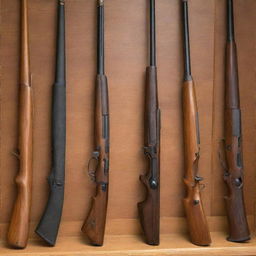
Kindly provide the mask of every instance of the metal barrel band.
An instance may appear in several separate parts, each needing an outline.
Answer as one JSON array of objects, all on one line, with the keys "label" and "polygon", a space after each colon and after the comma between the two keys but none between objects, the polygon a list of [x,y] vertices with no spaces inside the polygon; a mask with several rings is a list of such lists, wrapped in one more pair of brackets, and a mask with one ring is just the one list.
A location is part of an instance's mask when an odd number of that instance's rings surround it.
[{"label": "metal barrel band", "polygon": [[102,191],[106,192],[107,190],[108,182],[100,181],[96,181],[95,179],[95,182],[96,184],[101,186]]},{"label": "metal barrel band", "polygon": [[144,149],[144,154],[150,157],[151,158],[156,158],[157,156],[157,149],[155,145],[153,146],[145,146]]},{"label": "metal barrel band", "polygon": [[53,171],[50,176],[47,178],[48,182],[51,187],[63,187],[64,185],[64,184],[63,180],[55,178],[54,173],[53,175]]}]

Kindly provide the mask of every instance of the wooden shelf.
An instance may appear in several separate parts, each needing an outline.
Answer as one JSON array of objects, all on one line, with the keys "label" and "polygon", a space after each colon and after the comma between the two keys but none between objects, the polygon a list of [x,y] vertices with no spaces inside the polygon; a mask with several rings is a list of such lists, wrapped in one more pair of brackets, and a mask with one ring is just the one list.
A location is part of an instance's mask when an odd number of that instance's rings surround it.
[{"label": "wooden shelf", "polygon": [[[213,255],[217,256],[230,255],[256,255],[256,238],[245,244],[231,243],[225,240],[228,230],[224,198],[227,192],[223,179],[223,169],[219,160],[220,141],[223,137],[223,113],[226,28],[226,0],[204,0],[190,1],[189,6],[191,41],[191,58],[196,87],[199,115],[201,142],[200,174],[204,177],[205,188],[201,193],[212,237],[213,243],[211,247],[197,247],[190,243],[187,235],[187,227],[182,200],[185,194],[183,181],[184,169],[181,100],[181,83],[183,75],[183,66],[180,0],[157,0],[157,50],[159,97],[162,124],[161,137],[161,245],[156,247],[149,246],[144,243],[138,218],[137,202],[143,200],[145,191],[138,177],[146,170],[146,164],[142,149],[144,132],[145,69],[147,63],[147,0],[106,0],[106,72],[108,76],[111,118],[111,162],[108,212],[105,243],[103,247],[91,247],[83,237],[80,230],[91,203],[91,197],[94,193],[95,187],[88,177],[85,170],[92,151],[92,118],[94,97],[96,56],[95,48],[96,30],[96,15],[95,0],[66,0],[67,87],[67,141],[66,164],[65,200],[57,245],[52,248],[45,245],[33,232],[42,215],[47,200],[49,189],[46,177],[51,169],[51,117],[52,85],[54,78],[56,47],[56,0],[29,0],[30,43],[34,101],[34,156],[33,193],[29,241],[28,247],[24,250],[14,250],[7,247],[5,240],[12,209],[16,194],[16,187],[14,183],[18,168],[18,160],[10,154],[17,147],[18,137],[17,121],[19,115],[18,108],[20,0],[0,0],[0,34],[1,38],[0,57],[0,120],[0,256],[120,256]],[[256,225],[256,177],[255,173],[256,123],[255,113],[256,97],[254,82],[256,61],[255,48],[256,43],[255,16],[256,0],[234,0],[234,6],[238,55],[240,91],[242,114],[244,169],[244,197],[250,230],[254,234]]]},{"label": "wooden shelf", "polygon": [[63,237],[58,240],[58,244],[53,248],[45,246],[45,244],[38,240],[30,240],[28,247],[24,250],[18,250],[8,249],[5,245],[1,246],[0,255],[9,256],[31,255],[36,256],[42,255],[47,256],[67,255],[78,256],[98,256],[102,255],[121,256],[128,255],[130,256],[145,255],[149,256],[158,255],[164,256],[169,255],[175,256],[176,255],[201,255],[199,256],[208,255],[216,255],[220,256],[227,255],[256,255],[256,240],[254,239],[247,243],[233,243],[226,241],[224,233],[218,232],[213,232],[212,235],[213,242],[212,246],[206,247],[199,247],[194,245],[189,242],[187,237],[183,234],[176,234],[162,235],[160,246],[149,246],[143,243],[140,236],[107,236],[105,240],[105,245],[102,247],[94,247],[87,244],[89,243],[80,236],[72,237]]}]

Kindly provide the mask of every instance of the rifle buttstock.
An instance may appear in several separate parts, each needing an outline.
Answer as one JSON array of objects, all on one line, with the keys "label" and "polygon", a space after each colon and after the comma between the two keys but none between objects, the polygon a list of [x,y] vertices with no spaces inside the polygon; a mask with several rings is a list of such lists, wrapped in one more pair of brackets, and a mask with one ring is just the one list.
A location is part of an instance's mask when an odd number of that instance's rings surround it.
[{"label": "rifle buttstock", "polygon": [[185,177],[184,182],[186,186],[187,190],[187,195],[184,200],[184,204],[190,236],[192,243],[203,246],[211,244],[211,239],[206,217],[203,209],[200,192],[200,182],[202,178],[198,176],[198,163],[200,155],[199,154],[200,149],[199,146],[200,141],[197,104],[196,99],[196,95],[193,80],[185,81],[183,85],[183,120],[184,138],[185,172]]},{"label": "rifle buttstock", "polygon": [[247,221],[245,210],[244,202],[243,193],[242,189],[234,186],[235,185],[230,184],[231,180],[227,181],[230,192],[230,195],[225,197],[227,213],[229,225],[229,235],[228,240],[234,242],[244,242],[250,240],[250,234]]},{"label": "rifle buttstock", "polygon": [[198,245],[202,246],[206,246],[211,244],[211,239],[207,221],[203,208],[201,198],[199,185],[198,181],[194,186],[192,186],[185,181],[185,183],[187,186],[188,195],[184,200],[184,204],[186,215],[190,236],[192,243]]},{"label": "rifle buttstock", "polygon": [[[55,180],[53,175],[49,175],[48,181],[50,186],[50,192],[47,204],[43,214],[37,227],[35,231],[38,235],[46,241],[50,246],[54,246],[55,245],[58,232],[62,214],[63,203],[64,199],[64,183]],[[54,172],[50,173],[54,175]]]},{"label": "rifle buttstock", "polygon": [[145,200],[139,203],[138,204],[138,209],[141,225],[145,235],[146,243],[150,245],[159,245],[159,226],[160,209],[159,186],[155,189],[150,188],[150,184],[149,177],[146,175],[140,175],[140,180],[144,185],[146,189],[146,196]]},{"label": "rifle buttstock", "polygon": [[82,232],[86,234],[92,244],[98,246],[102,246],[104,241],[105,225],[106,221],[107,207],[107,193],[106,191],[102,191],[101,188],[98,191],[96,196],[92,198],[92,202],[90,210],[88,215],[82,227]]},{"label": "rifle buttstock", "polygon": [[13,210],[8,232],[7,236],[7,240],[10,245],[16,248],[25,248],[27,244],[29,231],[29,222],[31,206],[32,192],[32,90],[30,86],[22,84],[20,90],[20,107],[19,118],[20,116],[19,125],[19,151],[20,169],[18,174],[16,178],[17,190],[17,195]]}]

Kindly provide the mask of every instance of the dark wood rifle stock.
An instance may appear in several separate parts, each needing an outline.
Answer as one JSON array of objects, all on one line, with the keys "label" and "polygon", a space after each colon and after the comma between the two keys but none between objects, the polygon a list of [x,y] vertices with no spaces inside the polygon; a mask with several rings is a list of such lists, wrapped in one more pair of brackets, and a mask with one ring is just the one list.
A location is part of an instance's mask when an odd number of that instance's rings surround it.
[{"label": "dark wood rifle stock", "polygon": [[95,118],[94,122],[95,134],[94,136],[95,140],[94,144],[95,149],[92,157],[89,163],[89,173],[96,184],[96,194],[92,199],[92,203],[86,219],[82,227],[82,231],[86,234],[92,244],[99,246],[103,245],[108,201],[108,192],[109,170],[109,112],[107,79],[104,73],[104,5],[103,0],[99,0],[98,13],[98,72],[96,81],[95,102]]},{"label": "dark wood rifle stock", "polygon": [[233,0],[227,0],[228,16],[228,36],[226,52],[226,71],[225,94],[225,109],[224,120],[225,138],[224,142],[225,160],[225,170],[224,179],[227,185],[228,190],[228,194],[225,198],[226,204],[227,214],[229,225],[229,235],[228,240],[234,242],[243,242],[250,239],[250,234],[247,221],[243,196],[243,176],[242,153],[241,117],[239,93],[239,84],[238,73],[237,54],[234,33],[233,8]]},{"label": "dark wood rifle stock", "polygon": [[145,143],[144,152],[148,159],[148,170],[145,175],[141,175],[140,178],[146,189],[146,197],[144,201],[138,203],[138,207],[140,220],[145,237],[146,242],[151,245],[159,245],[160,209],[160,111],[158,102],[157,79],[157,74],[155,50],[155,0],[150,0],[150,24],[151,22],[150,31],[150,65],[146,71],[146,86],[145,109]]},{"label": "dark wood rifle stock", "polygon": [[200,149],[199,147],[200,141],[198,113],[195,89],[191,73],[190,59],[189,40],[188,6],[187,1],[183,1],[184,23],[184,33],[185,67],[185,77],[183,85],[183,119],[184,141],[185,179],[184,180],[187,190],[187,195],[184,200],[184,204],[191,241],[197,245],[208,245],[211,243],[211,239],[206,217],[203,209],[200,191],[200,182],[202,178],[198,176],[198,163],[200,155]]},{"label": "dark wood rifle stock", "polygon": [[20,74],[20,84],[19,117],[19,133],[18,152],[17,152],[20,163],[19,172],[16,178],[17,188],[17,195],[13,210],[8,232],[7,236],[7,240],[10,245],[16,248],[25,248],[27,244],[29,231],[29,223],[31,206],[32,190],[32,103],[31,80],[29,57],[29,47],[28,24],[28,11],[27,0],[21,0],[21,51]]},{"label": "dark wood rifle stock", "polygon": [[139,177],[141,181],[144,185],[146,189],[146,199],[138,204],[139,215],[141,223],[145,236],[146,242],[151,245],[159,245],[159,229],[160,207],[160,182],[159,178],[160,162],[160,110],[158,106],[157,87],[157,78],[156,67],[151,66],[147,68],[146,99],[145,122],[145,143],[144,152],[148,159],[148,170],[146,174]]}]

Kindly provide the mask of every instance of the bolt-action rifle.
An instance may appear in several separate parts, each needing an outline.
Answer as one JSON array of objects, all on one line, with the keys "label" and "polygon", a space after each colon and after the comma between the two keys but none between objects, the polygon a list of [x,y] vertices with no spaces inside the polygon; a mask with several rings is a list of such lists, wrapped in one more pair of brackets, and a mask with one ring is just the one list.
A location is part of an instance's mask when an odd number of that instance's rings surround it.
[{"label": "bolt-action rifle", "polygon": [[145,175],[140,175],[140,181],[144,184],[146,191],[146,198],[138,204],[139,215],[142,228],[144,232],[146,243],[153,245],[159,245],[160,207],[160,111],[158,101],[157,78],[156,55],[155,9],[155,0],[150,0],[150,66],[147,67],[146,72],[146,86],[145,109],[145,140],[144,153],[148,160],[148,170]]},{"label": "bolt-action rifle", "polygon": [[226,68],[225,91],[224,131],[224,145],[225,158],[223,162],[224,168],[225,169],[224,178],[228,188],[228,194],[225,198],[226,204],[227,214],[229,225],[229,235],[228,240],[234,242],[242,242],[250,239],[250,234],[247,221],[244,203],[243,192],[243,175],[242,152],[241,118],[239,91],[238,66],[237,61],[237,53],[235,39],[234,28],[233,5],[233,0],[227,0],[227,35],[226,58]]},{"label": "bolt-action rifle", "polygon": [[97,72],[95,92],[95,100],[94,139],[94,151],[92,157],[89,162],[88,169],[89,167],[89,173],[96,185],[96,194],[92,199],[92,203],[87,217],[82,227],[82,232],[86,234],[92,244],[100,246],[103,245],[107,210],[108,200],[109,172],[109,116],[108,91],[107,78],[104,71],[104,0],[98,0],[98,34],[97,57]]},{"label": "bolt-action rifle", "polygon": [[187,190],[187,194],[184,200],[184,204],[191,241],[197,245],[208,245],[211,243],[211,239],[205,214],[203,208],[200,192],[200,182],[202,179],[198,174],[198,163],[200,155],[200,142],[199,125],[197,104],[196,97],[195,88],[191,73],[190,55],[189,34],[188,8],[188,4],[187,0],[182,0],[183,8],[184,44],[185,70],[183,88],[183,119],[184,141],[184,150],[185,172],[184,180]]}]

